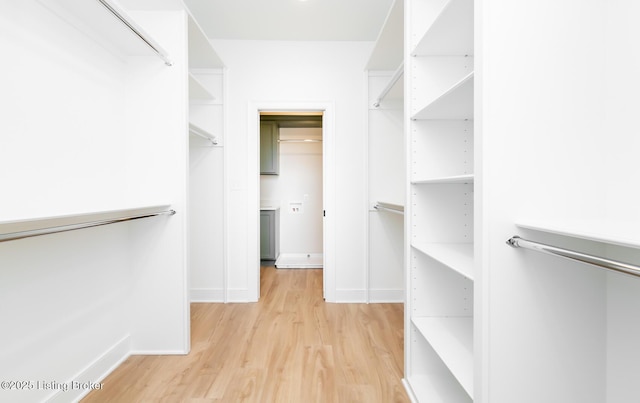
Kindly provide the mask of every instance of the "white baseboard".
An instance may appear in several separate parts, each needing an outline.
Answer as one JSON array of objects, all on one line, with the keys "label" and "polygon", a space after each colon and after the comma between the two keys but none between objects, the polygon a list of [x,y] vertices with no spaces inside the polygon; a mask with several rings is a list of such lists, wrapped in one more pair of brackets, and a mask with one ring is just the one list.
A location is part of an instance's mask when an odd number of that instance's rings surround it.
[{"label": "white baseboard", "polygon": [[[96,359],[83,370],[67,382],[69,388],[65,391],[59,390],[52,394],[46,401],[52,403],[59,403],[78,402],[92,390],[91,386],[97,388],[101,387],[101,382],[130,356],[131,346],[131,340],[129,334]],[[89,387],[84,383],[90,383]]]},{"label": "white baseboard", "polygon": [[[377,289],[369,291],[369,302],[374,303],[404,303],[404,290],[395,290]],[[335,291],[335,303],[367,303],[367,294],[366,290],[360,289],[355,289],[347,290],[344,289]]]},{"label": "white baseboard", "polygon": [[249,293],[248,289],[229,289],[227,293],[227,302],[235,302],[239,303],[254,302],[256,302],[249,299]]},{"label": "white baseboard", "polygon": [[323,268],[323,253],[281,253],[278,257],[275,263],[276,268],[293,268],[302,269]]},{"label": "white baseboard", "polygon": [[366,291],[361,289],[359,290],[352,289],[352,290],[339,289],[335,291],[335,303],[366,303]]},{"label": "white baseboard", "polygon": [[190,289],[190,302],[204,303],[209,302],[224,302],[224,289]]},{"label": "white baseboard", "polygon": [[134,350],[130,352],[130,356],[140,355],[141,356],[145,356],[152,355],[156,356],[171,355],[185,355],[189,354],[190,350]]},{"label": "white baseboard", "polygon": [[384,289],[372,289],[369,293],[369,302],[374,303],[403,303],[405,297],[404,290]]},{"label": "white baseboard", "polygon": [[418,401],[411,386],[406,378],[403,378],[402,381],[408,396],[412,403],[417,403]]}]

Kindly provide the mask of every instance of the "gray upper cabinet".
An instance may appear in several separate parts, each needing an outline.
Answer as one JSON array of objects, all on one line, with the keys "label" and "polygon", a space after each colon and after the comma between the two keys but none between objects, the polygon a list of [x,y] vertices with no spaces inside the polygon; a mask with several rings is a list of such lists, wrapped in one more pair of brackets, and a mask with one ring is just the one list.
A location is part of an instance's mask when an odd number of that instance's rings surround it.
[{"label": "gray upper cabinet", "polygon": [[278,123],[271,121],[264,121],[260,123],[260,175],[278,175],[279,171],[279,154],[278,131]]}]

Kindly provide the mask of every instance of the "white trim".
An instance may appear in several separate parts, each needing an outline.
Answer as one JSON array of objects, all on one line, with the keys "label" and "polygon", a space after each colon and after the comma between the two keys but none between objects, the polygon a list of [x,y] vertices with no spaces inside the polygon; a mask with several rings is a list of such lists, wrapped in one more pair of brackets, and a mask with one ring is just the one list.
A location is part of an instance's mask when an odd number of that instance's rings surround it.
[{"label": "white trim", "polygon": [[215,303],[225,302],[225,292],[223,288],[215,288],[217,289],[209,288],[204,289],[191,289],[190,294],[190,303],[206,303],[208,302]]},{"label": "white trim", "polygon": [[365,71],[364,74],[365,85],[364,98],[364,104],[366,107],[366,111],[364,114],[364,129],[365,136],[363,143],[365,152],[364,155],[364,169],[365,175],[364,194],[365,206],[364,211],[365,217],[364,224],[364,238],[366,241],[364,247],[364,263],[365,277],[366,303],[371,302],[370,287],[371,280],[370,253],[370,227],[369,223],[370,219],[369,208],[370,187],[369,156],[370,152],[369,145],[369,128],[370,110],[368,106],[369,102],[369,97],[370,75],[369,71]]},{"label": "white trim", "polygon": [[402,383],[404,386],[406,391],[409,398],[412,403],[417,403],[418,401],[417,397],[415,395],[411,386],[406,377],[402,379]]},{"label": "white trim", "polygon": [[[71,384],[71,382],[78,382],[82,383],[87,382],[100,383],[130,356],[131,342],[130,335],[127,335],[108,349],[76,375],[69,380],[66,384]],[[69,388],[67,391],[58,390],[48,397],[45,401],[50,403],[75,401],[79,401],[88,394],[91,390]]]},{"label": "white trim", "polygon": [[[228,303],[228,256],[229,252],[227,248],[229,244],[228,240],[230,236],[228,229],[229,195],[230,190],[229,187],[229,160],[228,156],[229,152],[228,147],[223,147],[223,206],[224,210],[223,219],[223,237],[222,241],[223,259],[223,293],[222,302]],[[222,80],[222,96],[223,122],[222,145],[226,145],[228,133],[228,117],[229,109],[227,106],[228,84],[228,79],[227,68],[224,66]]]},{"label": "white trim", "polygon": [[341,303],[366,303],[367,291],[364,289],[343,289],[339,290],[335,290],[336,299],[332,302]]},{"label": "white trim", "polygon": [[161,356],[162,355],[188,355],[191,351],[177,350],[132,350],[130,353],[131,356],[146,356],[157,355]]},{"label": "white trim", "polygon": [[323,268],[323,257],[322,253],[281,253],[276,260],[275,263],[276,268],[313,269],[319,269]]},{"label": "white trim", "polygon": [[260,293],[259,282],[260,263],[259,250],[259,225],[260,191],[259,162],[259,111],[323,111],[323,208],[327,213],[323,222],[323,254],[324,258],[323,267],[324,297],[327,302],[334,302],[336,282],[335,275],[335,183],[335,105],[333,101],[303,102],[258,102],[250,101],[248,105],[247,117],[248,121],[247,130],[247,151],[248,155],[247,178],[247,267],[248,301],[258,301]]},{"label": "white trim", "polygon": [[237,303],[256,302],[249,298],[250,294],[249,289],[227,289],[227,298],[226,303]]},{"label": "white trim", "polygon": [[404,290],[400,289],[370,289],[368,295],[369,303],[404,303]]}]

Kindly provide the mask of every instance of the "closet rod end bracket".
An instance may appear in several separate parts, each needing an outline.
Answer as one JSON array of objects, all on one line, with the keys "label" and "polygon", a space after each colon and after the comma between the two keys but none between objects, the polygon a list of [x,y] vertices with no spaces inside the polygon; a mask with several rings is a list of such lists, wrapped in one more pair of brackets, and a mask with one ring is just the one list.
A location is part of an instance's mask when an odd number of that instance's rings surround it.
[{"label": "closet rod end bracket", "polygon": [[515,248],[519,247],[518,242],[519,239],[521,239],[520,237],[516,235],[507,240],[506,243],[508,245]]}]

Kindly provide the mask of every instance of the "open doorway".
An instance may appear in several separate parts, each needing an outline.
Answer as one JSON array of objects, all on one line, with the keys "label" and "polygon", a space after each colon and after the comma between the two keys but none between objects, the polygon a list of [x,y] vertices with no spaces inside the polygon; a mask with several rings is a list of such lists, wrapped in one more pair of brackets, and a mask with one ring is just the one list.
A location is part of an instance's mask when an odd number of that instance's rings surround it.
[{"label": "open doorway", "polygon": [[[252,179],[249,183],[250,210],[249,219],[249,259],[254,262],[249,269],[250,284],[255,284],[256,301],[260,294],[261,221],[266,220],[262,213],[266,207],[279,210],[279,223],[286,227],[281,229],[278,247],[282,258],[277,266],[284,268],[302,268],[323,267],[323,292],[325,300],[335,302],[334,239],[335,239],[333,218],[334,204],[333,124],[333,103],[267,103],[253,104],[249,106],[249,152],[256,157],[249,162],[249,174]],[[266,158],[261,152],[260,141],[260,121],[267,122],[275,120],[281,121],[276,139],[285,159],[281,168],[291,170],[281,178],[274,174],[261,174],[260,161]],[[308,169],[314,165],[318,169],[313,173],[304,173],[302,168],[306,165]],[[307,123],[301,124],[301,117],[307,117]],[[316,183],[322,186],[313,190]]]},{"label": "open doorway", "polygon": [[323,269],[323,182],[322,111],[296,112],[279,112],[262,111],[260,115],[260,257],[263,265],[273,265],[278,269]]}]

